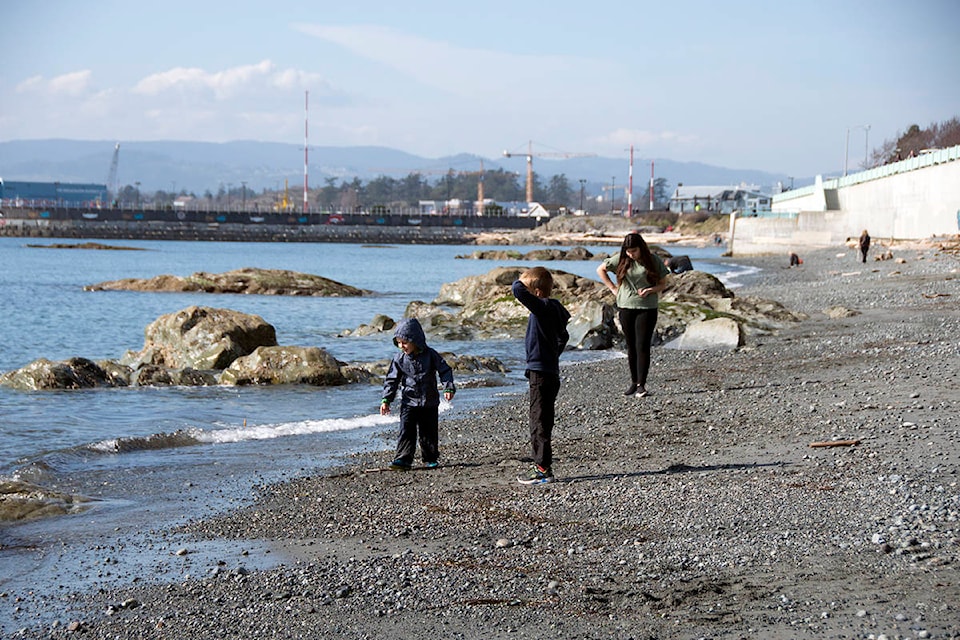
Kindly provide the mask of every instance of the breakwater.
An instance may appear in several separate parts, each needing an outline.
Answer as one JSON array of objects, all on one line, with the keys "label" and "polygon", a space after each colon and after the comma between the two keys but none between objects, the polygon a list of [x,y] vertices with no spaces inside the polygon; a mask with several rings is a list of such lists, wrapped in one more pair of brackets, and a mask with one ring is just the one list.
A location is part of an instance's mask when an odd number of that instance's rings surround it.
[{"label": "breakwater", "polygon": [[241,212],[91,210],[26,208],[17,209],[5,208],[0,219],[0,236],[41,238],[179,240],[207,241],[302,242],[370,242],[420,244],[468,244],[481,232],[532,229],[546,219],[532,217],[492,217],[472,216],[342,215],[320,214],[296,215],[257,215]]},{"label": "breakwater", "polygon": [[470,244],[480,230],[460,227],[405,227],[333,225],[260,225],[256,226],[231,224],[213,226],[188,223],[144,223],[94,224],[54,222],[39,226],[11,224],[9,220],[0,229],[0,237],[157,240],[272,242],[321,242],[431,244]]}]

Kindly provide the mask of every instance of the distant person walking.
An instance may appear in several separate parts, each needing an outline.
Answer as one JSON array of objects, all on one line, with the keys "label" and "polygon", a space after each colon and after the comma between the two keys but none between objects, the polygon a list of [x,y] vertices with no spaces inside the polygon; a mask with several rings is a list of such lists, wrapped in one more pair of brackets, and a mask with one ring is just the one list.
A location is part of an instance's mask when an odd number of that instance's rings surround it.
[{"label": "distant person walking", "polygon": [[871,237],[865,228],[859,238],[858,245],[858,254],[863,264],[866,263],[868,251],[869,251],[871,241]]},{"label": "distant person walking", "polygon": [[384,383],[380,411],[381,415],[390,414],[390,406],[399,392],[401,397],[400,420],[396,456],[389,468],[400,471],[412,468],[417,443],[419,439],[422,459],[427,468],[438,467],[439,451],[438,419],[439,407],[438,377],[443,386],[443,394],[446,401],[451,401],[456,390],[452,369],[437,351],[427,346],[424,332],[418,320],[410,318],[402,320],[398,325],[392,342],[401,350],[392,359]]},{"label": "distant person walking", "polygon": [[[651,345],[658,316],[659,294],[667,287],[669,272],[667,266],[651,251],[639,233],[630,233],[623,240],[619,254],[606,259],[596,270],[601,281],[616,297],[619,319],[626,342],[631,383],[623,395],[641,397],[647,396],[646,382],[650,364]],[[616,283],[609,277],[608,272],[616,274]]]}]

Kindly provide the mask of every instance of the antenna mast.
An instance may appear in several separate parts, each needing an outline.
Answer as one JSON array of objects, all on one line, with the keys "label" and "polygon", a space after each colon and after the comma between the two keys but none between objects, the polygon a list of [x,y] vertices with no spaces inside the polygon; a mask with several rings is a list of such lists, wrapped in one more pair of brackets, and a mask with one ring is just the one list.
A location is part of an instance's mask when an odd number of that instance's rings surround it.
[{"label": "antenna mast", "polygon": [[308,89],[305,93],[305,126],[304,131],[305,135],[304,150],[304,174],[303,197],[303,212],[305,215],[308,211],[308,113],[308,99],[309,93]]}]

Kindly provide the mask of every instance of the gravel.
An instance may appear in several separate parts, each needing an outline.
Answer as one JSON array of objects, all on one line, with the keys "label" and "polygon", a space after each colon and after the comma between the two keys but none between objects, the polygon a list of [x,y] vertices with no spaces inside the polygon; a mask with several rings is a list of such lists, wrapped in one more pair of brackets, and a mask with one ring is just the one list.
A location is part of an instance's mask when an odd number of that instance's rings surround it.
[{"label": "gravel", "polygon": [[[58,622],[23,628],[16,638],[376,638],[391,637],[492,638],[960,638],[960,342],[960,263],[956,255],[921,246],[893,249],[895,260],[859,264],[847,247],[809,252],[800,268],[786,269],[787,256],[730,259],[763,268],[736,293],[774,299],[810,318],[769,335],[750,335],[745,346],[732,353],[655,348],[647,398],[623,397],[628,378],[623,358],[565,366],[554,439],[556,483],[530,487],[514,480],[527,464],[526,397],[520,394],[441,424],[441,467],[435,470],[383,471],[391,452],[357,455],[336,472],[259,488],[253,506],[156,535],[158,545],[177,535],[170,552],[185,556],[208,540],[227,542],[221,558],[199,561],[188,578],[172,584],[134,584],[53,598],[35,593],[15,604],[26,609],[63,607]],[[280,561],[274,568],[258,569],[245,549],[264,547]],[[852,313],[831,318],[823,311],[838,306]]]}]

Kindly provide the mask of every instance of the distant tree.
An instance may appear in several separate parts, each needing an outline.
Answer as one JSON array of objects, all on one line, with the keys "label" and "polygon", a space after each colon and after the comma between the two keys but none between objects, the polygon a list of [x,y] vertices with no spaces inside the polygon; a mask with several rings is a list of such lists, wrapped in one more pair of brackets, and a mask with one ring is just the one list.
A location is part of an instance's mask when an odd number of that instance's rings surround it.
[{"label": "distant tree", "polygon": [[550,203],[566,205],[573,208],[575,201],[574,193],[569,181],[565,174],[560,174],[552,176],[546,190],[546,196],[545,200]]},{"label": "distant tree", "polygon": [[324,186],[319,189],[319,205],[324,209],[330,210],[336,208],[338,201],[339,191],[336,185],[336,178],[327,176],[324,180]]},{"label": "distant tree", "polygon": [[658,208],[665,208],[668,203],[669,203],[672,191],[671,186],[667,179],[662,177],[654,179],[654,205]]},{"label": "distant tree", "polygon": [[364,189],[364,199],[372,204],[377,203],[385,203],[393,201],[397,199],[398,187],[398,183],[396,179],[385,176],[380,176],[375,179],[367,183]]},{"label": "distant tree", "polygon": [[896,140],[886,140],[870,154],[869,166],[877,166],[909,157],[927,149],[952,147],[960,144],[960,118],[955,117],[940,123],[933,123],[923,130],[916,124],[911,124],[903,134],[898,132]]},{"label": "distant tree", "polygon": [[418,204],[419,200],[426,199],[428,188],[426,181],[420,173],[411,173],[398,183],[398,191],[395,195],[396,199],[403,200],[412,206]]}]

